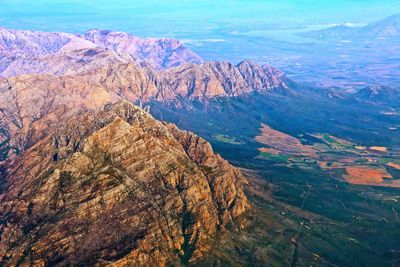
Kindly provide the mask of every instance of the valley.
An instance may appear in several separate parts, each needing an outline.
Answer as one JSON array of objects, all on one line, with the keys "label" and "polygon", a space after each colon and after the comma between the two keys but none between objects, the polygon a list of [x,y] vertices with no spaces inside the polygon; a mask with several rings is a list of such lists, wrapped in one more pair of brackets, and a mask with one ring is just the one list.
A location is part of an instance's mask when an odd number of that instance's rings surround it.
[{"label": "valley", "polygon": [[[398,116],[387,116],[381,113],[382,105],[378,103],[363,103],[364,99],[352,100],[330,97],[328,93],[315,94],[312,89],[292,86],[296,92],[275,92],[264,95],[257,93],[229,99],[221,98],[210,100],[205,103],[195,102],[192,109],[182,112],[154,103],[150,107],[156,117],[171,121],[182,127],[189,129],[208,138],[217,152],[236,166],[240,167],[253,186],[248,189],[249,197],[257,208],[257,218],[248,230],[256,247],[263,247],[263,256],[252,250],[243,253],[257,262],[265,257],[271,260],[280,255],[279,261],[290,265],[295,254],[295,263],[299,266],[312,264],[318,266],[342,266],[389,265],[399,262],[398,250],[400,237],[398,213],[400,208],[398,192],[400,173],[394,166],[398,165],[400,144],[397,131],[389,130],[387,125],[399,124]],[[215,131],[226,138],[215,139]],[[274,225],[272,232],[264,232],[269,230],[268,224]],[[384,233],[375,229],[385,228]],[[251,248],[249,242],[241,241]],[[355,250],[358,258],[352,257]],[[234,143],[230,140],[241,140]]]}]

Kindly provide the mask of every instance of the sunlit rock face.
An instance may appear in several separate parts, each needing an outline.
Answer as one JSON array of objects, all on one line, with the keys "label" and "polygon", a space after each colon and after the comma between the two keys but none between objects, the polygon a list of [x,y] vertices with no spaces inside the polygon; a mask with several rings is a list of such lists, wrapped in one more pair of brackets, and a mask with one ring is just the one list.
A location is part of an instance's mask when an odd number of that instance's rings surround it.
[{"label": "sunlit rock face", "polygon": [[67,116],[54,127],[48,128],[42,138],[7,163],[6,187],[0,195],[0,216],[1,222],[0,263],[11,266],[18,264],[39,266],[60,264],[101,265],[129,265],[164,266],[168,264],[179,264],[198,260],[210,247],[210,242],[217,234],[250,208],[242,189],[245,180],[238,170],[214,153],[207,142],[194,134],[177,129],[174,125],[161,123],[139,108],[125,100],[96,110],[81,109],[78,114]]}]

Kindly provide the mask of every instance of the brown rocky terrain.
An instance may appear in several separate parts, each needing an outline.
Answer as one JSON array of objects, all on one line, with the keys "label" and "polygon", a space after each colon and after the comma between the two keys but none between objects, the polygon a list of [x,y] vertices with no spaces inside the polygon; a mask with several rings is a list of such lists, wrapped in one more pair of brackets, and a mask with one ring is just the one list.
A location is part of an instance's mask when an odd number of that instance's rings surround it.
[{"label": "brown rocky terrain", "polygon": [[223,232],[227,225],[237,225],[237,218],[247,210],[249,205],[242,190],[243,176],[213,151],[207,142],[191,133],[182,131],[172,125],[159,122],[126,100],[113,105],[109,104],[98,111],[82,109],[78,115],[66,115],[65,119],[46,131],[46,135],[22,153],[7,162],[6,188],[0,195],[1,206],[0,211],[0,263],[5,266],[26,265],[38,266],[49,265],[73,265],[164,266],[168,264],[178,265],[200,260],[203,253],[210,249],[210,239],[214,238],[217,232]]}]

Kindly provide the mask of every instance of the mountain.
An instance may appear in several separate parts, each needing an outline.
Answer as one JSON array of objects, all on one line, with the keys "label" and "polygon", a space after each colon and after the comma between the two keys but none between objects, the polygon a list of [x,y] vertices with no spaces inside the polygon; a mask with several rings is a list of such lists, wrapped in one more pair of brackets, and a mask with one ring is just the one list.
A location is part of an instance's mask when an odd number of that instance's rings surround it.
[{"label": "mountain", "polygon": [[202,62],[201,58],[177,40],[173,39],[162,39],[150,38],[144,39],[138,38],[128,33],[107,31],[93,30],[89,31],[84,34],[73,34],[58,32],[44,32],[34,31],[12,30],[0,28],[0,58],[1,65],[0,70],[1,76],[7,77],[19,74],[32,73],[42,73],[44,68],[51,69],[53,72],[57,70],[46,66],[47,61],[52,65],[61,66],[70,57],[84,61],[86,56],[95,56],[100,53],[104,57],[110,57],[122,61],[126,63],[135,61],[144,63],[156,69],[175,67],[185,63],[193,63],[197,64]]},{"label": "mountain", "polygon": [[[248,61],[235,65],[228,62],[211,62],[198,65],[187,63],[175,68],[157,70],[141,62],[131,62],[129,55],[96,48],[86,48],[61,54],[45,55],[47,64],[35,59],[22,61],[28,69],[35,66],[40,74],[26,74],[0,79],[0,102],[1,176],[0,201],[5,204],[0,211],[1,230],[0,260],[3,265],[28,264],[34,265],[97,264],[105,263],[150,265],[185,264],[203,260],[211,255],[219,235],[226,243],[229,238],[226,228],[241,227],[241,215],[251,209],[241,186],[246,181],[240,172],[219,156],[213,153],[210,144],[191,133],[178,130],[175,126],[158,122],[131,103],[135,102],[143,104],[155,102],[178,107],[194,100],[205,101],[219,97],[238,96],[255,91],[263,93],[286,87],[285,74],[270,66],[261,66]],[[211,257],[212,260],[227,257],[219,254]]]},{"label": "mountain", "polygon": [[[246,180],[239,171],[213,151],[209,143],[192,133],[179,130],[176,126],[158,121],[131,103],[172,103],[177,106],[186,101],[244,94],[253,90],[266,92],[285,85],[283,73],[269,66],[259,66],[251,62],[245,62],[235,65],[225,62],[204,63],[191,61],[192,53],[173,40],[142,40],[126,34],[93,30],[84,35],[2,30],[1,34],[2,74],[5,78],[0,79],[0,212],[0,265],[136,265],[153,266],[186,265],[190,262],[233,260],[223,254],[236,248],[224,245],[222,253],[220,243],[230,241],[230,231],[241,229],[247,220],[243,215],[252,209],[242,189]],[[173,68],[159,69],[173,65],[180,65]]]},{"label": "mountain", "polygon": [[[0,75],[9,78],[0,80],[3,121],[8,120],[13,123],[1,123],[7,136],[15,130],[22,128],[29,129],[30,123],[43,117],[64,105],[68,108],[81,105],[97,107],[109,102],[114,102],[124,98],[133,102],[142,103],[153,101],[172,102],[176,105],[182,105],[186,100],[203,99],[225,96],[236,96],[255,91],[266,92],[280,88],[287,88],[287,79],[281,71],[269,65],[260,66],[250,61],[245,61],[235,65],[228,62],[212,62],[202,63],[191,56],[191,52],[172,40],[139,39],[128,34],[94,30],[90,31],[83,35],[75,35],[64,33],[53,33],[5,30],[0,30],[3,36],[0,42],[3,48],[0,52],[5,56],[0,58],[3,68]],[[176,68],[158,69],[153,66],[155,61],[162,58],[164,62],[173,62],[165,59],[166,54],[173,56],[179,55],[186,59],[181,61]],[[26,118],[14,117],[26,108],[26,114],[37,114]],[[27,102],[16,104],[16,98],[20,98]],[[137,54],[142,51],[146,58]],[[41,107],[36,104],[41,103],[46,106]],[[195,60],[198,63],[187,63]]]},{"label": "mountain", "polygon": [[281,88],[287,88],[286,81],[287,79],[283,72],[271,66],[267,65],[260,66],[253,62],[249,61],[244,61],[236,65],[226,62],[208,62],[201,65],[184,65],[176,69],[172,69],[168,70],[162,75],[169,84],[172,90],[180,96],[191,99],[208,98],[226,96],[236,96],[256,91],[259,92],[266,92]]},{"label": "mountain", "polygon": [[239,171],[213,152],[211,146],[203,139],[189,132],[181,131],[173,125],[159,122],[137,107],[126,101],[122,101],[97,110],[82,109],[78,114],[71,115],[46,131],[45,135],[24,152],[7,163],[7,176],[1,180],[7,184],[0,195],[0,225],[0,265],[90,265],[101,264],[163,266],[199,260],[211,247],[217,232],[222,232],[250,207],[241,187],[246,181]]},{"label": "mountain", "polygon": [[302,36],[320,39],[347,39],[351,40],[358,39],[377,39],[382,38],[387,39],[391,39],[400,37],[400,14],[396,14],[380,21],[369,24],[363,27],[350,27],[341,25],[326,29],[309,32],[301,34]]},{"label": "mountain", "polygon": [[[94,30],[89,31],[83,35],[75,35],[64,33],[51,33],[0,29],[0,77],[12,77],[24,74],[49,74],[57,76],[86,76],[85,80],[94,80],[90,77],[96,76],[116,83],[113,79],[117,80],[120,86],[136,87],[138,91],[134,100],[154,98],[158,100],[169,100],[181,97],[192,99],[202,97],[211,97],[228,95],[232,96],[256,90],[261,91],[285,86],[284,75],[280,70],[268,65],[260,66],[248,60],[236,65],[226,62],[212,62],[202,63],[200,58],[177,41],[170,39],[140,39],[125,33]],[[118,73],[113,69],[117,69],[123,73]],[[147,94],[152,90],[157,92]]]}]

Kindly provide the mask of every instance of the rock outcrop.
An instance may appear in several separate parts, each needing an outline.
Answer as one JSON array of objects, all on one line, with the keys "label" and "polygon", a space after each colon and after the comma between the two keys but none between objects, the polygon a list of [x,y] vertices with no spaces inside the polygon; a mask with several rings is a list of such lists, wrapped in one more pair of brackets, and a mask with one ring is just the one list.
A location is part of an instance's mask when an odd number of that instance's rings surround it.
[{"label": "rock outcrop", "polygon": [[36,266],[51,265],[106,265],[155,266],[178,265],[199,260],[204,252],[210,249],[211,240],[228,225],[235,225],[235,220],[247,210],[249,205],[242,190],[243,176],[218,155],[214,154],[209,144],[198,136],[178,129],[173,125],[158,122],[146,113],[126,100],[114,104],[110,104],[99,110],[81,109],[79,114],[68,115],[54,127],[47,129],[45,135],[21,154],[7,161],[6,185],[0,196],[0,261],[3,266],[28,265]]}]

